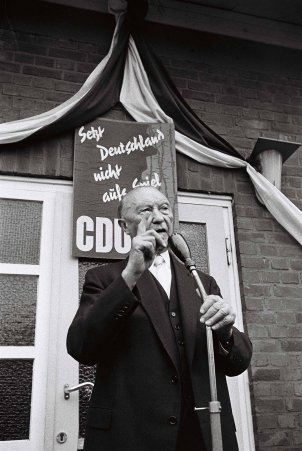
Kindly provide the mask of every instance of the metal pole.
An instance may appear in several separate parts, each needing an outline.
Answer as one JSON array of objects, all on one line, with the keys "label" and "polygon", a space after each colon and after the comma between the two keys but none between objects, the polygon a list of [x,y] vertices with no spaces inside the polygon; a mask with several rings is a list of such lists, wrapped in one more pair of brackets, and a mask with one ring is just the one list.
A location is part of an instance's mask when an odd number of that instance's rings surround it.
[{"label": "metal pole", "polygon": [[[212,331],[211,327],[207,326],[206,327],[207,347],[209,372],[210,392],[210,398],[211,400],[208,407],[195,407],[194,411],[209,409],[210,416],[212,443],[212,451],[223,451],[220,416],[221,408],[220,402],[217,399],[217,393],[216,378],[214,354],[213,339]],[[184,237],[179,233],[173,233],[169,239],[169,244],[173,251],[177,256],[185,265],[194,278],[195,281],[203,302],[207,299],[207,294],[197,272],[195,263],[192,259],[189,247]]]},{"label": "metal pole", "polygon": [[[206,326],[207,347],[208,355],[209,376],[210,388],[211,400],[209,404],[210,422],[211,426],[212,448],[213,451],[223,451],[221,428],[221,422],[220,418],[221,406],[220,402],[217,399],[217,389],[216,380],[215,361],[214,356],[213,337],[212,330],[210,326]],[[188,268],[194,278],[195,281],[203,301],[207,298],[207,294],[196,270],[196,266],[191,264]],[[198,411],[200,409],[196,408],[194,409]],[[202,410],[205,408],[201,408]]]}]

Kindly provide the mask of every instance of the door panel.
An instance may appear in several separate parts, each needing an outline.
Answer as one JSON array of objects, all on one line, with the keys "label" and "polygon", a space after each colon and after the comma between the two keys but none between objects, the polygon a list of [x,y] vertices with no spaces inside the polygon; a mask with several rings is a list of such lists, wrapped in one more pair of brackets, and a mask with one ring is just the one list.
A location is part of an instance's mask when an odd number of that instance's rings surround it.
[{"label": "door panel", "polygon": [[[242,313],[237,268],[232,218],[231,199],[226,197],[215,197],[192,194],[181,194],[178,199],[179,219],[179,229],[185,236],[191,249],[192,257],[195,261],[197,268],[212,275],[216,280],[221,290],[222,296],[230,302],[236,313],[236,320],[235,325],[239,330],[243,331]],[[237,437],[240,450],[251,451],[255,449],[254,443],[248,377],[247,372],[235,378],[227,378],[235,421],[237,428]]]}]

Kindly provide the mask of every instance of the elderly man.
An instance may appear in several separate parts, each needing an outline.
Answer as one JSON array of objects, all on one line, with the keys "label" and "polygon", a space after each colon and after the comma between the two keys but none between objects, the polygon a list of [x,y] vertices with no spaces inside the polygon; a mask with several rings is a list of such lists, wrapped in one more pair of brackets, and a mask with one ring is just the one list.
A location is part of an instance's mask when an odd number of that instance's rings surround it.
[{"label": "elderly man", "polygon": [[87,272],[79,309],[69,330],[67,344],[69,353],[80,362],[97,366],[96,378],[87,420],[85,451],[211,451],[211,439],[209,415],[208,410],[194,411],[194,406],[208,406],[210,395],[206,342],[205,324],[211,326],[214,333],[214,341],[218,394],[222,407],[221,421],[224,451],[238,450],[232,413],[225,377],[238,375],[248,367],[251,356],[251,345],[247,337],[233,326],[235,315],[229,303],[222,299],[219,288],[213,278],[203,273],[199,274],[209,296],[202,306],[193,281],[182,264],[168,249],[168,239],[173,230],[173,215],[168,199],[154,187],[132,189],[124,198],[119,209],[121,228],[133,239],[129,256],[126,260],[92,269]]}]

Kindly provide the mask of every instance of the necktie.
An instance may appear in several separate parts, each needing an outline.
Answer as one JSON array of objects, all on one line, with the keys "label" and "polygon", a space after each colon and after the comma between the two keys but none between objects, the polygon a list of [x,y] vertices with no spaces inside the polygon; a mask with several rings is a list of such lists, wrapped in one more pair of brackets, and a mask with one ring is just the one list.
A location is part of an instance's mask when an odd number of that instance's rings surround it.
[{"label": "necktie", "polygon": [[164,289],[168,296],[169,298],[170,296],[171,282],[171,272],[167,265],[165,260],[161,255],[157,255],[154,260],[154,269],[153,274]]}]

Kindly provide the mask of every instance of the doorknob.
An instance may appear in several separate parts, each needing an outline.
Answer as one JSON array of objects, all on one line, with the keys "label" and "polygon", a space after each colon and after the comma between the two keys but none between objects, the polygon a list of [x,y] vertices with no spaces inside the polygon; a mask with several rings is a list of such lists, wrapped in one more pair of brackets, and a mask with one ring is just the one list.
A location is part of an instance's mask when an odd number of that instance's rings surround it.
[{"label": "doorknob", "polygon": [[94,386],[95,385],[91,382],[87,382],[89,381],[85,382],[84,382],[72,387],[69,387],[69,384],[65,384],[64,387],[64,399],[67,400],[70,398],[70,393],[76,391],[81,390],[79,389],[86,387],[90,387],[92,390]]}]

